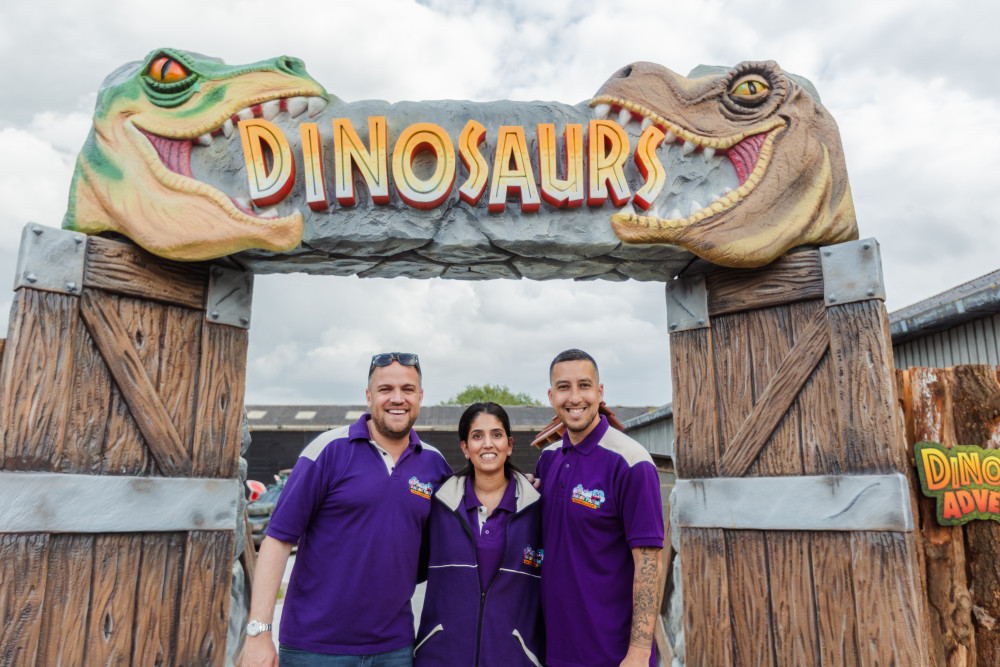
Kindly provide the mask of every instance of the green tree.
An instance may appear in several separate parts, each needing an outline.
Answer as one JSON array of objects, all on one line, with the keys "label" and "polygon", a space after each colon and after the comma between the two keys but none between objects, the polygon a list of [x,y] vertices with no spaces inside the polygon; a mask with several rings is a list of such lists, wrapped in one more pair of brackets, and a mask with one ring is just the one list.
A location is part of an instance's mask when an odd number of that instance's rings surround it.
[{"label": "green tree", "polygon": [[505,385],[488,385],[469,385],[455,396],[443,402],[442,405],[466,405],[476,402],[492,402],[509,406],[515,405],[540,406],[540,402],[534,399],[527,393],[514,393]]}]

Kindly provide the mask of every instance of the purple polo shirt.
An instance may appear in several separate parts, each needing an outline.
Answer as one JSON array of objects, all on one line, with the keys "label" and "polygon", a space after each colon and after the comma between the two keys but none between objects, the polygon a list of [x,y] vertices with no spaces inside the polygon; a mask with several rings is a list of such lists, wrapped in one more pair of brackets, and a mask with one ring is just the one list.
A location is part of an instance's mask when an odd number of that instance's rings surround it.
[{"label": "purple polo shirt", "polygon": [[[640,444],[610,426],[603,415],[597,427],[575,447],[564,434],[563,440],[544,449],[538,461],[535,474],[541,479],[543,542],[545,546],[545,573],[540,583],[547,642],[546,664],[550,667],[618,667],[628,649],[631,626],[634,565],[632,547],[662,547],[664,534],[659,479],[650,455]],[[655,658],[651,655],[650,666],[655,665]]]},{"label": "purple polo shirt", "polygon": [[498,505],[490,515],[481,524],[479,512],[485,513],[485,508],[475,493],[472,475],[466,478],[464,501],[468,522],[473,534],[476,551],[479,577],[482,590],[486,590],[499,568],[503,558],[506,539],[506,525],[516,509],[516,484],[513,479],[509,480],[504,493]]},{"label": "purple polo shirt", "polygon": [[452,471],[441,454],[410,432],[409,444],[390,473],[382,455],[369,439],[366,414],[357,423],[322,434],[303,450],[281,494],[266,532],[271,538],[298,544],[297,556],[286,593],[280,627],[279,642],[295,648],[318,653],[358,655],[381,653],[404,647],[414,642],[414,625],[410,603],[416,584],[422,532],[430,510],[431,494]]}]

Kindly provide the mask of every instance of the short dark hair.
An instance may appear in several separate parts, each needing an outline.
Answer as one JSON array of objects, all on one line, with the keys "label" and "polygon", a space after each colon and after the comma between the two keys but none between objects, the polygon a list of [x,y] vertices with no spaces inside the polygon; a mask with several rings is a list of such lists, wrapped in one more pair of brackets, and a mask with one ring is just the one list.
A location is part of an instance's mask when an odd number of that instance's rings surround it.
[{"label": "short dark hair", "polygon": [[584,351],[576,348],[571,348],[559,353],[553,360],[550,365],[550,379],[555,365],[558,363],[572,361],[587,361],[591,363],[599,380],[599,371],[597,363],[591,355]]},{"label": "short dark hair", "polygon": [[[511,430],[509,416],[503,407],[493,402],[479,402],[469,405],[460,417],[458,428],[460,441],[467,441],[472,423],[480,414],[489,414],[495,417],[501,422],[506,436],[511,437]],[[504,476],[510,479],[512,471],[521,472],[508,456],[504,463]],[[470,460],[463,468],[456,473],[457,476],[474,477],[474,467]]]}]

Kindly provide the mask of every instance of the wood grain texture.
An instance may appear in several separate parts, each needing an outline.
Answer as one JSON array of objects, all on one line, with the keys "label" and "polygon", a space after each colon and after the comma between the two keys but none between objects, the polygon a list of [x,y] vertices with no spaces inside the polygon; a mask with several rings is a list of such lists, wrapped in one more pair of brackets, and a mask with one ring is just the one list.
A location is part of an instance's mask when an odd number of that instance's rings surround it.
[{"label": "wood grain texture", "polygon": [[88,239],[84,286],[193,308],[203,309],[209,269],[203,264],[175,262],[156,257],[132,244],[92,236]]},{"label": "wood grain texture", "polygon": [[141,358],[134,347],[128,331],[110,300],[89,290],[84,290],[81,300],[81,316],[103,357],[148,447],[160,470],[166,475],[182,475],[191,473],[191,463],[186,450],[158,396]]},{"label": "wood grain texture", "polygon": [[882,473],[906,471],[906,454],[897,419],[895,403],[895,384],[888,327],[888,319],[881,301],[863,301],[828,308],[832,369],[836,384],[836,396],[840,437],[845,447],[846,473]]},{"label": "wood grain texture", "polygon": [[816,625],[816,604],[813,597],[814,584],[810,548],[810,532],[769,531],[767,535],[768,569],[770,580],[772,619],[776,657],[779,665],[820,665],[819,634]]},{"label": "wood grain texture", "polygon": [[230,592],[233,539],[233,532],[209,532],[193,531],[188,534],[183,571],[177,637],[176,667],[223,667],[225,660],[225,651]]},{"label": "wood grain texture", "polygon": [[85,326],[78,326],[74,340],[74,359],[65,442],[60,459],[53,462],[53,469],[61,472],[74,473],[100,473],[102,466],[102,453],[107,431],[112,399],[112,381],[104,361]]},{"label": "wood grain texture", "polygon": [[912,535],[883,532],[851,533],[852,574],[854,579],[855,602],[861,665],[928,665],[930,660],[930,652],[923,622],[918,616],[923,604],[919,598],[925,593],[917,584],[919,569],[916,556],[916,542]]},{"label": "wood grain texture", "polygon": [[48,535],[8,535],[0,535],[0,663],[3,667],[35,664],[41,627],[43,598],[46,584],[47,567]]},{"label": "wood grain texture", "polygon": [[745,313],[716,317],[712,322],[711,332],[712,348],[712,357],[715,363],[715,379],[718,428],[718,457],[724,457],[741,425],[753,409],[753,378],[749,324]]},{"label": "wood grain texture", "polygon": [[185,533],[159,533],[143,535],[140,571],[138,581],[137,600],[132,660],[132,665],[154,665],[166,667],[173,664],[175,639],[181,590],[181,571],[187,537]]},{"label": "wood grain texture", "polygon": [[[828,349],[822,357],[796,399],[795,406],[799,414],[800,443],[803,475],[839,475],[845,471],[843,444],[839,438],[837,403],[834,399],[835,386]],[[824,308],[822,301],[805,301],[791,306],[793,337],[798,341],[806,327],[811,313]]]},{"label": "wood grain texture", "polygon": [[690,667],[711,667],[734,664],[728,578],[725,551],[725,537],[722,530],[710,529],[682,529],[680,537],[680,554],[684,596],[684,628],[686,665]]},{"label": "wood grain texture", "polygon": [[814,592],[816,607],[816,629],[819,640],[820,662],[824,667],[854,667],[860,664],[856,623],[855,595],[851,565],[851,539],[849,534],[829,532],[810,534],[809,543],[814,571]]},{"label": "wood grain texture", "polygon": [[756,309],[791,303],[796,301],[822,298],[824,294],[823,280],[819,252],[813,248],[789,253],[767,266],[759,269],[737,269],[712,273],[705,278],[709,296],[708,307],[710,316]]},{"label": "wood grain texture", "polygon": [[157,392],[189,456],[193,445],[200,359],[202,351],[202,324],[204,320],[204,312],[183,308],[169,306],[164,308],[163,347],[161,351],[157,387]]},{"label": "wood grain texture", "polygon": [[23,288],[16,293],[12,310],[4,363],[0,372],[0,383],[3,387],[0,420],[5,448],[4,467],[10,470],[50,470],[53,460],[60,459],[72,384],[73,362],[73,343],[78,322],[78,298],[66,295]]},{"label": "wood grain texture", "polygon": [[813,318],[803,336],[781,362],[777,372],[760,395],[758,402],[720,461],[719,468],[721,473],[728,476],[742,476],[748,471],[778,424],[794,401],[799,391],[826,350],[828,342],[825,316],[820,312]]},{"label": "wood grain texture", "polygon": [[95,536],[94,543],[93,576],[88,614],[86,652],[88,664],[126,667],[131,665],[133,626],[136,602],[137,577],[140,561],[141,535],[104,535]]},{"label": "wood grain texture", "polygon": [[47,571],[37,665],[55,666],[59,665],[67,667],[83,664],[86,655],[87,612],[90,601],[94,550],[94,537],[90,535],[51,535],[47,559]]},{"label": "wood grain texture", "polygon": [[202,331],[202,346],[198,393],[196,404],[196,424],[192,454],[194,475],[208,477],[233,477],[237,474],[240,443],[245,385],[245,363],[249,332],[243,329],[205,322]]},{"label": "wood grain texture", "polygon": [[716,476],[716,464],[719,448],[717,424],[715,369],[709,329],[700,329],[670,334],[671,363],[673,384],[673,402],[675,437],[675,461],[678,478],[699,478]]},{"label": "wood grain texture", "polygon": [[733,664],[744,665],[773,665],[775,658],[774,637],[770,604],[771,597],[765,532],[753,530],[725,530],[725,545],[729,599],[731,610],[733,652],[735,660]]}]

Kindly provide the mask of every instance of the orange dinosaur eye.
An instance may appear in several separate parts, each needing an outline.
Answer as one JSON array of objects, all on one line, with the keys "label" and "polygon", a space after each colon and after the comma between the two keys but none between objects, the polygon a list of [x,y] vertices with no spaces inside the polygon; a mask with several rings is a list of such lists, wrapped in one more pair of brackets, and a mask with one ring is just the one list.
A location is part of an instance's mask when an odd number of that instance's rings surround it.
[{"label": "orange dinosaur eye", "polygon": [[171,83],[183,80],[189,76],[188,70],[182,65],[175,60],[166,56],[162,56],[154,61],[149,67],[148,74],[153,80],[162,83]]},{"label": "orange dinosaur eye", "polygon": [[746,97],[752,97],[769,91],[771,86],[762,78],[755,76],[740,79],[729,92],[730,95]]}]

